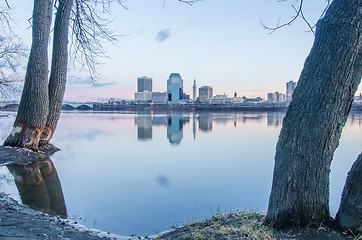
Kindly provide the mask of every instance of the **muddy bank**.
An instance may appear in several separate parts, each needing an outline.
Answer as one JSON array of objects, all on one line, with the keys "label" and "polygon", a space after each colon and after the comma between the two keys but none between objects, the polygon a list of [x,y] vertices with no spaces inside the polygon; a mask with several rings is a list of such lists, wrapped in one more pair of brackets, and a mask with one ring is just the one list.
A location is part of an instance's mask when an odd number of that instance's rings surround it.
[{"label": "muddy bank", "polygon": [[112,239],[126,240],[127,239],[139,239],[135,238],[126,237],[91,229],[88,229],[82,226],[57,217],[53,217],[48,215],[37,212],[19,204],[7,196],[2,195],[0,198],[0,239],[8,240],[23,239],[31,240],[40,239],[48,239],[87,240]]}]

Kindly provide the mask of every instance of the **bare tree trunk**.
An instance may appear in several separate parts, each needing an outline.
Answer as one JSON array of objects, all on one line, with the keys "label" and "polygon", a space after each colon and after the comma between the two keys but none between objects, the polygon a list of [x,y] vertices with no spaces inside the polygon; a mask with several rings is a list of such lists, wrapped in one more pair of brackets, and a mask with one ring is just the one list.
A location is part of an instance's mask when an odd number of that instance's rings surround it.
[{"label": "bare tree trunk", "polygon": [[269,201],[266,223],[280,228],[287,227],[304,226],[315,223],[328,222],[330,218],[329,207],[329,180],[330,166],[334,152],[338,145],[340,136],[348,116],[354,96],[362,77],[362,0],[333,0],[324,18],[318,22],[314,45],[306,61],[287,113],[283,121],[283,126],[277,144],[272,189]]},{"label": "bare tree trunk", "polygon": [[342,195],[340,207],[336,216],[337,222],[341,229],[346,230],[357,231],[361,231],[362,221],[362,189],[361,185],[362,179],[362,152],[356,160],[348,174],[347,178]]},{"label": "bare tree trunk", "polygon": [[48,96],[48,46],[50,29],[52,18],[52,14],[53,0],[35,0],[33,13],[32,44],[27,69],[23,91],[16,119],[12,131],[3,144],[9,146],[26,147],[37,151],[39,140],[47,119],[49,105]]},{"label": "bare tree trunk", "polygon": [[71,11],[72,10],[73,0],[58,0],[59,4],[57,10],[55,21],[53,43],[53,51],[49,84],[49,112],[46,124],[44,129],[42,135],[39,145],[44,145],[48,144],[53,135],[59,119],[61,110],[62,103],[65,91],[67,74],[68,52],[68,41],[69,23]]}]

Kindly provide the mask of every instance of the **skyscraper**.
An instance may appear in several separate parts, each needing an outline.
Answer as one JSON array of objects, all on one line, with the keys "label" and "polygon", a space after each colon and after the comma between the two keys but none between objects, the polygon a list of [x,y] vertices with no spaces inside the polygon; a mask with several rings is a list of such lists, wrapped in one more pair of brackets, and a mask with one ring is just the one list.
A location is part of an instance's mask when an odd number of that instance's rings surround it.
[{"label": "skyscraper", "polygon": [[192,98],[194,102],[196,100],[197,88],[196,83],[196,79],[194,79],[193,88],[193,95]]},{"label": "skyscraper", "polygon": [[294,90],[296,86],[296,82],[290,81],[286,83],[286,100],[289,101],[293,98],[292,97]]},{"label": "skyscraper", "polygon": [[137,83],[137,92],[152,92],[152,78],[144,76],[140,77],[138,77],[137,80],[138,80]]},{"label": "skyscraper", "polygon": [[209,98],[213,96],[213,88],[210,86],[203,86],[199,88],[199,99],[202,100],[206,100],[204,99]]},{"label": "skyscraper", "polygon": [[167,85],[168,101],[174,102],[175,101],[181,100],[183,95],[183,81],[180,74],[178,73],[171,73],[167,81]]}]

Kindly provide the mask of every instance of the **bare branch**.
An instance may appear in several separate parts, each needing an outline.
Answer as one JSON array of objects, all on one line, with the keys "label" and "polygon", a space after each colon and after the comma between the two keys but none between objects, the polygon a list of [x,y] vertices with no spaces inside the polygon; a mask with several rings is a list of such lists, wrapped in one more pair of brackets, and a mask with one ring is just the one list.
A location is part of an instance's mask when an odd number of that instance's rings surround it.
[{"label": "bare branch", "polygon": [[[204,0],[176,0],[178,1],[182,3],[183,3],[187,4],[191,6],[197,2],[202,1]],[[163,3],[163,8],[165,8],[166,4],[166,0],[164,0]]]},{"label": "bare branch", "polygon": [[99,65],[101,65],[100,58],[106,57],[106,52],[103,45],[108,42],[115,44],[119,37],[115,32],[110,30],[108,26],[114,19],[110,20],[102,16],[110,14],[111,4],[115,2],[125,9],[127,9],[123,0],[104,0],[100,1],[94,0],[74,0],[74,4],[71,19],[72,40],[70,50],[71,48],[71,57],[77,62],[81,63],[82,67],[83,68],[88,70],[93,80],[101,75],[97,71]]},{"label": "bare branch", "polygon": [[[104,44],[109,42],[115,44],[120,36],[115,34],[108,26],[113,20],[104,16],[111,14],[111,4],[117,4],[126,10],[129,8],[125,5],[126,0],[74,0],[73,10],[70,18],[71,22],[72,40],[70,45],[71,55],[74,61],[80,63],[83,69],[87,69],[90,74],[93,81],[100,76],[99,72],[97,70],[101,63],[100,58],[107,57]],[[190,5],[203,0],[176,0],[180,2]]]},{"label": "bare branch", "polygon": [[11,9],[9,5],[6,0],[6,7],[0,6],[0,97],[4,99],[10,99],[15,94],[20,94],[20,84],[22,80],[18,73],[18,68],[22,65],[22,61],[26,59],[28,50],[24,45],[20,39],[13,31],[12,23],[15,21],[11,17]]},{"label": "bare branch", "polygon": [[7,4],[8,9],[10,9],[10,6],[7,0],[5,0],[6,6]]},{"label": "bare branch", "polygon": [[203,0],[178,0],[179,2],[184,3],[185,3],[191,6],[197,2],[201,1]]},{"label": "bare branch", "polygon": [[[270,33],[272,33],[281,28],[292,25],[298,18],[301,18],[305,23],[308,27],[310,32],[313,32],[311,33],[315,34],[315,30],[316,24],[312,25],[305,16],[303,10],[303,8],[304,0],[296,0],[299,1],[299,5],[297,6],[296,6],[292,4],[291,6],[294,10],[296,15],[292,16],[291,20],[282,24],[280,24],[280,20],[279,18],[278,24],[274,27],[270,27],[266,25],[260,20],[261,23],[264,28],[271,31]],[[326,0],[327,3],[320,17],[321,18],[323,17],[331,2],[331,0]],[[285,2],[288,0],[278,0],[278,2]]]}]

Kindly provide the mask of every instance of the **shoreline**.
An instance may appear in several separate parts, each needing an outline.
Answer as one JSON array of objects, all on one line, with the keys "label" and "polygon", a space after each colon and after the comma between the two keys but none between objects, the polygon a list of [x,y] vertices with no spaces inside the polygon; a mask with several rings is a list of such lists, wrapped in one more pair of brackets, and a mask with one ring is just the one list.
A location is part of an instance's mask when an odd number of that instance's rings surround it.
[{"label": "shoreline", "polygon": [[0,195],[0,238],[8,240],[22,239],[33,240],[46,239],[81,240],[97,240],[102,239],[125,240],[140,240],[153,239],[158,240],[181,239],[213,240],[224,239],[253,239],[257,240],[261,239],[268,240],[277,239],[292,240],[310,240],[314,239],[327,240],[359,239],[358,236],[353,236],[335,229],[323,225],[317,226],[311,226],[304,229],[298,229],[276,230],[268,226],[262,224],[265,214],[261,213],[245,212],[239,211],[227,213],[219,213],[207,220],[195,222],[180,227],[176,227],[162,232],[154,236],[124,236],[96,229],[92,229],[66,219],[38,212],[18,203],[7,195]]},{"label": "shoreline", "polygon": [[0,238],[3,239],[48,239],[67,239],[72,240],[78,239],[87,240],[110,239],[124,240],[137,239],[135,238],[105,232],[100,230],[88,228],[66,219],[55,216],[51,216],[31,209],[25,205],[21,205],[10,197],[4,194],[0,196]]}]

